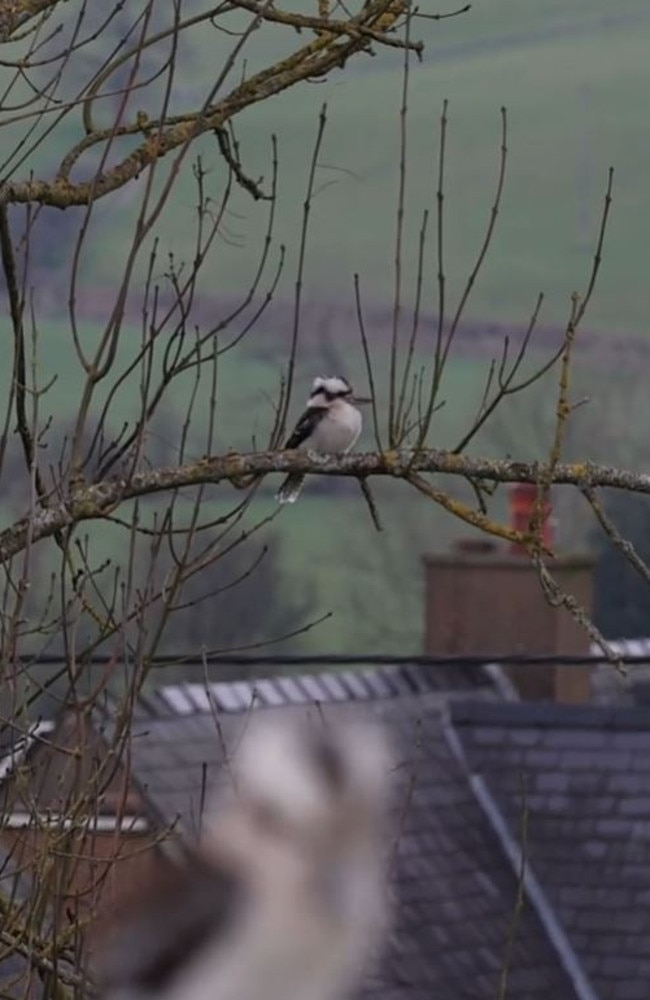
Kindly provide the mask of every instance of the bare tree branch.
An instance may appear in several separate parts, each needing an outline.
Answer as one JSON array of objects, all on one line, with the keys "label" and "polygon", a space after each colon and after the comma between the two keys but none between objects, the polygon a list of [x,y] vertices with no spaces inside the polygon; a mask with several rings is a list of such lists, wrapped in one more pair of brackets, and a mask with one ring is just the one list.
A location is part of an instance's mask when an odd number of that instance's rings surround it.
[{"label": "bare tree branch", "polygon": [[[244,478],[256,478],[272,473],[302,473],[335,477],[341,476],[358,478],[381,477],[408,479],[411,473],[436,473],[494,483],[524,482],[534,484],[548,481],[549,468],[544,464],[502,459],[476,458],[443,451],[422,449],[411,451],[324,456],[291,451],[230,454],[205,459],[174,468],[161,468],[135,474],[129,479],[113,478],[73,491],[65,501],[21,519],[0,533],[0,560],[5,560],[25,548],[29,534],[34,541],[51,536],[63,528],[112,514],[122,503],[136,498],[189,487],[227,482],[235,486]],[[550,484],[574,486],[582,490],[604,486],[650,495],[650,475],[586,462],[554,464]]]},{"label": "bare tree branch", "polygon": [[[107,129],[93,129],[67,155],[62,169],[54,180],[31,179],[23,181],[7,181],[0,190],[0,204],[35,202],[63,209],[72,206],[88,205],[119,189],[171,152],[188,144],[204,133],[221,129],[236,115],[248,108],[306,80],[320,78],[336,68],[342,68],[351,56],[369,49],[372,43],[408,45],[416,51],[421,51],[421,42],[406,43],[391,37],[396,25],[409,9],[408,0],[370,0],[358,14],[343,22],[284,13],[269,3],[235,3],[255,14],[246,35],[265,21],[280,23],[300,29],[320,29],[316,37],[287,57],[244,80],[216,104],[209,99],[206,105],[181,116],[147,121],[145,129],[139,116],[130,126],[117,122]],[[70,169],[81,154],[98,143],[111,142],[117,137],[138,135],[145,131],[145,140],[122,161],[95,174],[91,180],[74,183],[69,180]],[[142,49],[141,44],[133,53],[136,57]]]}]

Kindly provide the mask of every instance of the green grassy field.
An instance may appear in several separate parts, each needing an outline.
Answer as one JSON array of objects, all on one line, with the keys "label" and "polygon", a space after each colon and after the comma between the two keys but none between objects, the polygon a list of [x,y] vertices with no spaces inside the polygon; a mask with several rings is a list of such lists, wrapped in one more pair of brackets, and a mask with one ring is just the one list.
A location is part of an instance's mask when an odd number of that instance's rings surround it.
[{"label": "green grassy field", "polygon": [[[544,317],[549,324],[564,319],[569,295],[586,284],[609,165],[616,169],[614,204],[601,279],[588,319],[589,326],[610,334],[645,333],[647,302],[642,263],[646,252],[647,194],[645,176],[650,147],[644,95],[650,82],[646,45],[650,24],[650,7],[642,0],[627,0],[613,8],[603,0],[537,4],[532,0],[482,0],[467,15],[439,23],[419,22],[417,28],[429,45],[422,64],[412,66],[409,122],[408,261],[413,259],[422,210],[434,207],[437,125],[443,99],[450,99],[446,195],[447,269],[450,293],[458,293],[468,273],[487,219],[497,169],[501,104],[507,106],[509,119],[507,181],[496,239],[469,308],[473,317],[524,322],[538,291],[548,294]],[[327,100],[329,120],[320,161],[319,192],[313,207],[306,279],[308,294],[323,301],[352,300],[352,273],[359,271],[371,299],[384,302],[391,294],[397,181],[398,121],[401,66],[399,58],[384,54],[379,59],[358,61],[318,86],[298,88],[244,113],[237,123],[245,163],[251,176],[269,175],[270,133],[277,133],[280,152],[280,191],[275,239],[288,247],[287,268],[279,296],[292,296],[302,198],[320,105]],[[211,261],[210,276],[215,296],[241,288],[252,271],[265,212],[240,191],[233,199],[229,226],[240,246],[220,243]],[[188,168],[180,192],[164,218],[162,232],[177,256],[190,256],[195,197]],[[127,212],[107,219],[107,241],[97,245],[88,276],[99,284],[110,283],[130,226]],[[210,74],[215,59],[213,41],[199,35],[186,57]],[[212,139],[201,147],[214,196],[219,193],[222,173]],[[279,52],[280,41],[258,38],[250,66],[261,64],[269,49]],[[435,309],[433,279],[425,301]]]},{"label": "green grassy field", "polygon": [[[417,26],[428,45],[422,65],[413,64],[410,83],[405,298],[410,301],[417,236],[423,209],[434,208],[438,118],[444,98],[450,101],[445,196],[446,268],[450,306],[461,292],[485,228],[498,165],[500,105],[508,107],[508,162],[505,192],[495,239],[470,301],[468,317],[492,323],[525,323],[538,291],[548,294],[542,321],[549,326],[563,322],[570,293],[586,286],[609,165],[616,167],[613,209],[601,276],[585,326],[618,342],[624,360],[626,335],[647,336],[647,164],[650,158],[648,111],[650,7],[646,0],[627,0],[614,6],[603,1],[480,0],[468,15],[437,23],[422,20]],[[287,307],[259,326],[221,365],[216,447],[250,448],[253,435],[262,441],[272,418],[272,401],[284,364],[288,325],[295,280],[302,201],[320,106],[327,100],[328,116],[309,233],[303,298],[306,306],[292,415],[296,416],[312,374],[331,359],[357,383],[365,383],[361,346],[353,324],[333,325],[322,344],[320,328],[310,328],[310,306],[353,305],[352,274],[359,272],[368,306],[385,306],[392,300],[401,58],[383,53],[377,59],[363,58],[319,85],[299,87],[243,114],[236,123],[245,165],[251,176],[269,175],[270,134],[278,135],[280,162],[279,197],[268,281],[282,243],[288,258],[275,298]],[[308,651],[418,651],[422,644],[421,554],[446,548],[463,527],[395,483],[376,488],[385,531],[377,535],[354,482],[334,498],[308,489],[302,501],[277,519],[287,577],[294,586],[312,588],[318,611],[333,611],[333,618],[299,640]],[[215,314],[245,290],[256,266],[267,209],[236,190],[226,220],[228,226],[209,259],[199,293],[203,316]],[[98,316],[119,275],[143,182],[131,194],[97,204],[84,259],[82,291]],[[82,385],[81,372],[73,357],[68,324],[52,306],[41,311],[36,289],[39,383],[57,378],[40,405],[42,423],[51,413],[58,429],[72,421]],[[489,362],[479,335],[449,366],[432,440],[442,446],[455,444],[476,408]],[[158,228],[161,251],[157,276],[162,282],[169,250],[178,261],[192,259],[196,200],[189,160]],[[209,86],[226,42],[198,32],[182,52],[185,101]],[[482,440],[486,446],[527,456],[539,453],[539,428],[533,414]],[[187,386],[180,386],[165,404],[163,434],[169,447],[176,443]],[[249,60],[252,69],[284,51],[284,33],[257,33]],[[212,138],[200,143],[211,197],[220,197],[224,169]],[[117,399],[109,420],[114,428],[132,412],[138,390],[135,378]],[[436,313],[435,264],[431,242],[426,261],[424,311]],[[373,338],[380,396],[384,403],[387,363],[384,336]],[[90,532],[99,558],[113,543],[98,525]],[[263,515],[273,502],[270,487],[256,501],[250,516]],[[201,408],[208,405],[204,394],[192,443],[202,454]],[[10,365],[8,330],[4,329],[0,363]],[[135,330],[126,335],[121,360],[125,361],[138,335]],[[60,260],[65,261],[75,235],[61,236]],[[88,344],[98,335],[96,321],[82,329]],[[146,247],[134,285],[136,298],[146,261]],[[224,493],[214,489],[209,502],[218,509]],[[50,146],[46,159],[51,165],[58,150]],[[65,142],[74,141],[74,130],[66,127]],[[360,446],[373,445],[369,431]]]}]

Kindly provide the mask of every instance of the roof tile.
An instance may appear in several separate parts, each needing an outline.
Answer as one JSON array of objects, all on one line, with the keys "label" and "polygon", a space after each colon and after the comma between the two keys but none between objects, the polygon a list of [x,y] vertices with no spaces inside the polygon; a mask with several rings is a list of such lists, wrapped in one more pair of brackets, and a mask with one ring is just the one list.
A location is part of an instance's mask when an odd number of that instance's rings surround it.
[{"label": "roof tile", "polygon": [[[526,788],[528,859],[568,932],[572,944],[591,977],[599,997],[615,1000],[646,996],[650,970],[641,971],[650,949],[650,716],[636,709],[614,711],[575,706],[483,705],[476,703],[457,712],[457,727],[471,768],[481,772],[515,835],[521,822],[522,800],[511,779],[514,763],[510,750],[514,743],[522,753],[517,764]],[[500,738],[486,744],[485,729],[491,727]]]}]

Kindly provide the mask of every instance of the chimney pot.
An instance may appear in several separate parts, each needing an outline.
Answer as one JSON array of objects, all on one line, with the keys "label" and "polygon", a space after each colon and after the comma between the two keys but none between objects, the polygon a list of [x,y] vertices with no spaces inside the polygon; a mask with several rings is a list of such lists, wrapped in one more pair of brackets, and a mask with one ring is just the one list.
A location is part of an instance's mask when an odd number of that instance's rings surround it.
[{"label": "chimney pot", "polygon": [[[525,533],[529,531],[531,522],[534,516],[538,500],[538,488],[536,484],[526,483],[516,483],[509,489],[510,525],[516,531]],[[542,544],[549,549],[553,546],[553,521],[551,517],[552,507],[548,494],[542,504],[542,524],[541,528]],[[510,553],[520,555],[525,553],[525,548],[517,542],[510,542]]]}]

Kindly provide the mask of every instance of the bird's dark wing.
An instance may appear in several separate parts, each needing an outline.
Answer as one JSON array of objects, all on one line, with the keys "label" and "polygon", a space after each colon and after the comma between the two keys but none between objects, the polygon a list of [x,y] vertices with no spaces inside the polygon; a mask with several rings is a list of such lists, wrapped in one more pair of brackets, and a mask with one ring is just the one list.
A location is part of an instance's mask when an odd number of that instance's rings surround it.
[{"label": "bird's dark wing", "polygon": [[286,449],[297,449],[314,431],[327,412],[326,408],[314,406],[307,408],[299,419],[295,427],[286,444]]},{"label": "bird's dark wing", "polygon": [[211,937],[218,937],[219,932],[235,923],[246,902],[246,893],[240,880],[234,874],[193,855],[184,865],[169,865],[146,892],[141,893],[129,912],[119,919],[99,957],[96,969],[105,996],[120,988],[130,988],[153,994],[162,988],[174,975],[180,965],[196,954]]}]

